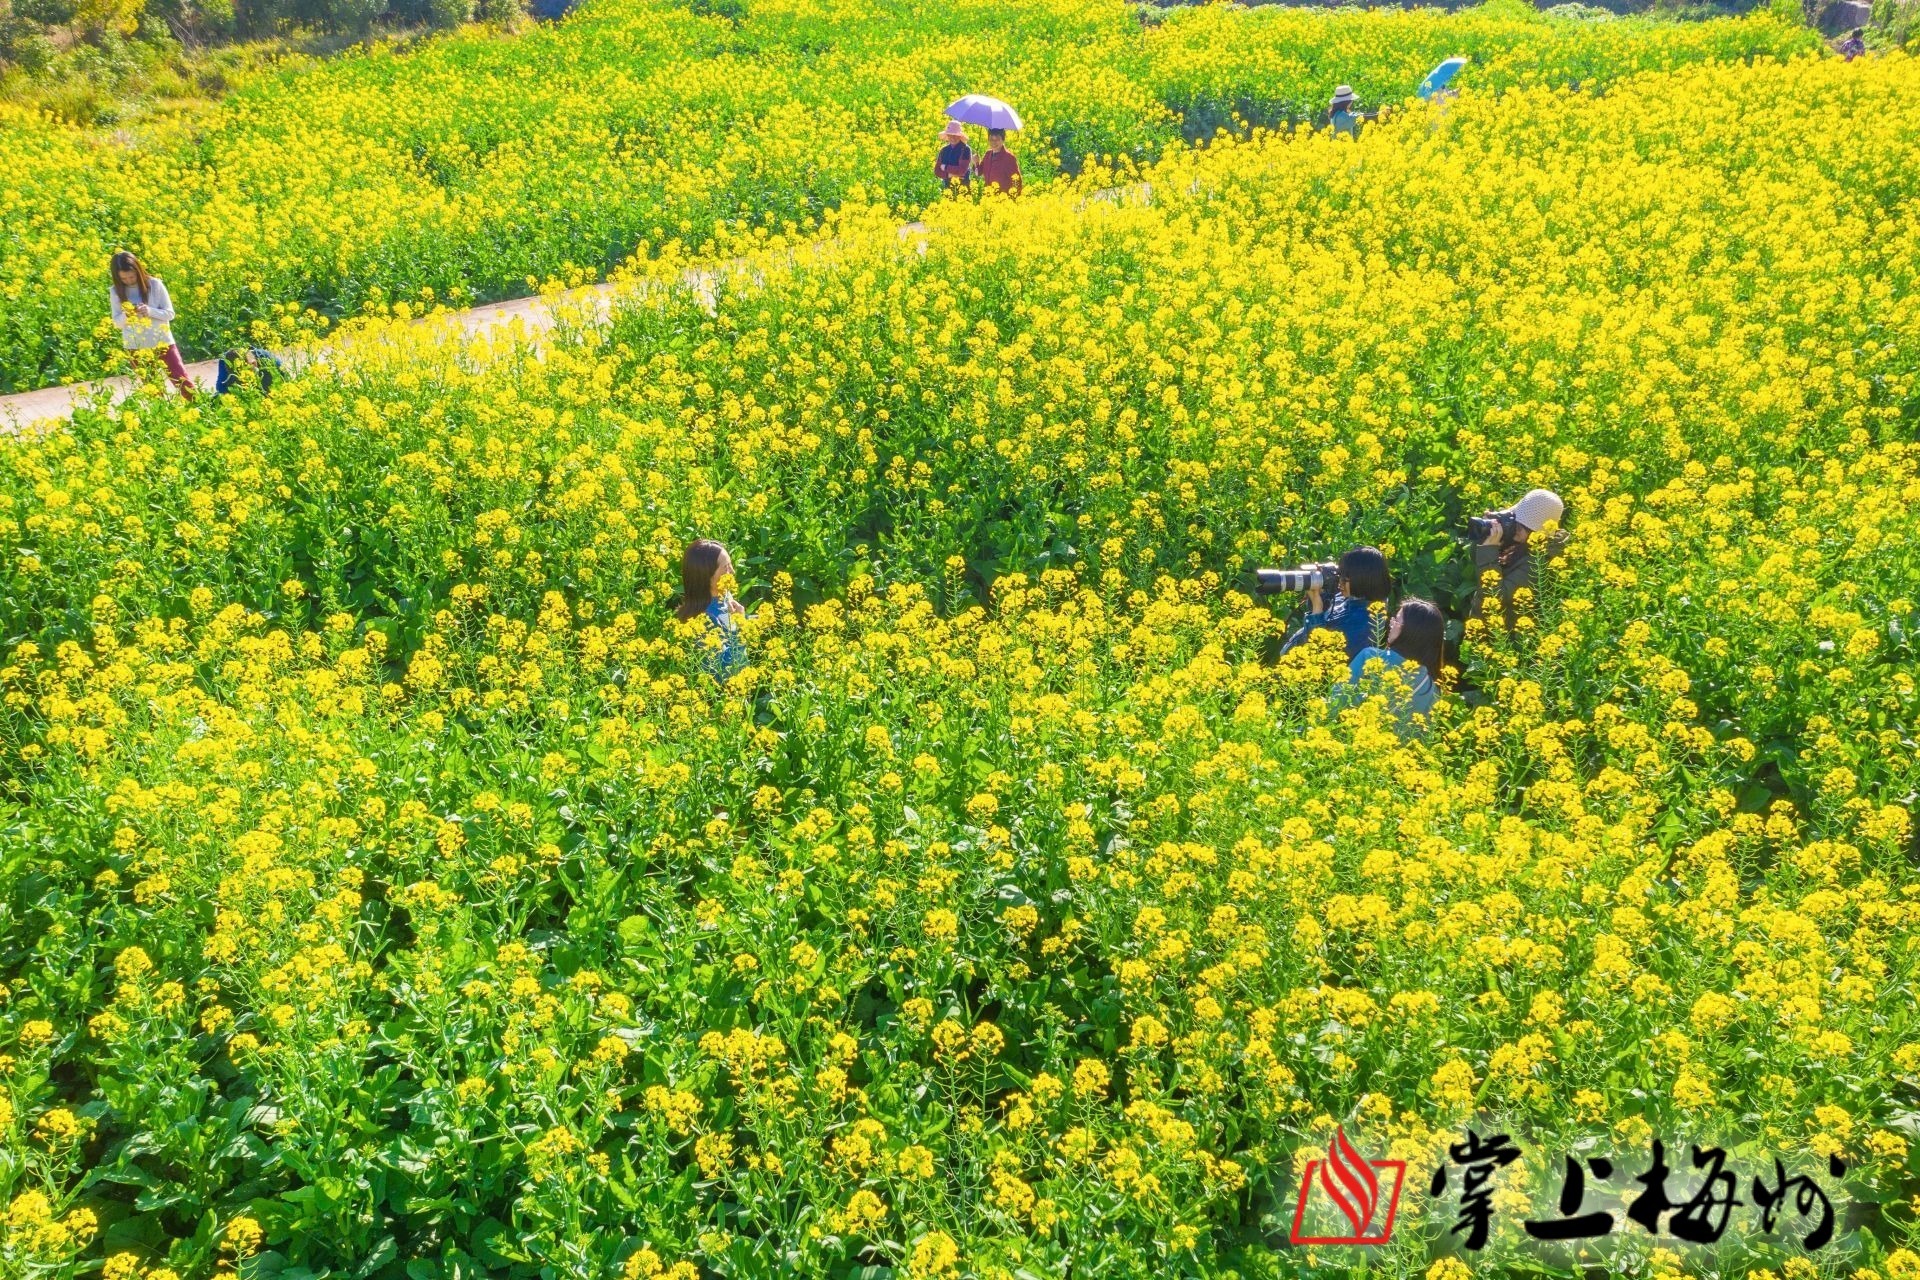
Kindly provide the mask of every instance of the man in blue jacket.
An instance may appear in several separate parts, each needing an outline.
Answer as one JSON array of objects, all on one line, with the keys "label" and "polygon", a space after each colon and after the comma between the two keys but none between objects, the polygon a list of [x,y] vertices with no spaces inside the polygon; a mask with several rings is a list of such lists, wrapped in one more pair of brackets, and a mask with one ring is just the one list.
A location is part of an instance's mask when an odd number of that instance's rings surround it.
[{"label": "man in blue jacket", "polygon": [[1315,587],[1308,591],[1309,611],[1303,625],[1287,639],[1282,649],[1282,655],[1303,643],[1315,630],[1335,630],[1343,636],[1349,661],[1375,643],[1375,623],[1369,608],[1375,602],[1385,605],[1390,592],[1390,578],[1385,555],[1374,546],[1353,548],[1341,557],[1335,593],[1331,605],[1323,603],[1323,588]]}]

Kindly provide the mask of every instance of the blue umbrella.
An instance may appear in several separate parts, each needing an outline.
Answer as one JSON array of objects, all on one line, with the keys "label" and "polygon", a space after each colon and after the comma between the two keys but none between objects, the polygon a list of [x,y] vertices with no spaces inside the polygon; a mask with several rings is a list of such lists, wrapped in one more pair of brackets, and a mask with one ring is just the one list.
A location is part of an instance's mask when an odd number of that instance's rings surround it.
[{"label": "blue umbrella", "polygon": [[964,123],[991,129],[1021,130],[1023,126],[1019,116],[1011,106],[1001,100],[984,95],[970,94],[951,104],[946,113],[949,118]]},{"label": "blue umbrella", "polygon": [[1433,69],[1421,83],[1416,92],[1419,98],[1427,99],[1449,84],[1467,64],[1468,59],[1463,56],[1455,56],[1445,60]]}]

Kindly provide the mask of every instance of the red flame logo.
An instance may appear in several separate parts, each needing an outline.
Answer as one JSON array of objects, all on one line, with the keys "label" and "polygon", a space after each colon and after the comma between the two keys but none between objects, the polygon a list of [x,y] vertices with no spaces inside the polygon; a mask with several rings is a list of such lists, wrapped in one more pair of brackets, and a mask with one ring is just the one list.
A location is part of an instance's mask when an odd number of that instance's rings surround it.
[{"label": "red flame logo", "polygon": [[1365,1235],[1378,1205],[1380,1188],[1375,1170],[1347,1139],[1342,1128],[1337,1128],[1328,1150],[1328,1159],[1321,1165],[1320,1176],[1323,1186],[1335,1205],[1349,1221],[1356,1237]]},{"label": "red flame logo", "polygon": [[[1289,1240],[1294,1245],[1383,1245],[1391,1239],[1399,1200],[1406,1176],[1406,1162],[1397,1160],[1368,1160],[1347,1137],[1343,1127],[1337,1127],[1324,1158],[1308,1159],[1302,1174]],[[1324,1227],[1310,1228],[1307,1224],[1309,1201],[1323,1196],[1345,1218],[1350,1229],[1344,1234],[1327,1233]],[[1320,1213],[1319,1220],[1331,1225],[1332,1212]]]}]

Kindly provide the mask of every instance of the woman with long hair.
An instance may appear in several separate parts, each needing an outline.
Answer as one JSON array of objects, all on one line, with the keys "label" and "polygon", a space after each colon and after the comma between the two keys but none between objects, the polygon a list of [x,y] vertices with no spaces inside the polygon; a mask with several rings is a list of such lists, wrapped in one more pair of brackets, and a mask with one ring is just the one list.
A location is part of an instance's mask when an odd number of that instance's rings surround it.
[{"label": "woman with long hair", "polygon": [[191,400],[196,392],[169,326],[176,314],[163,281],[149,273],[136,255],[125,250],[114,253],[110,261],[111,286],[110,301],[112,322],[120,332],[124,348],[130,352],[157,350],[174,386],[184,398]]},{"label": "woman with long hair", "polygon": [[1442,668],[1446,620],[1438,606],[1424,599],[1411,598],[1404,600],[1390,622],[1385,649],[1369,646],[1353,656],[1349,681],[1335,689],[1334,705],[1352,705],[1360,688],[1370,682],[1369,663],[1379,663],[1385,672],[1397,672],[1400,689],[1388,689],[1389,701],[1406,725],[1415,717],[1429,716],[1438,697],[1438,681]]},{"label": "woman with long hair", "polygon": [[701,664],[719,681],[727,681],[746,661],[746,651],[738,626],[745,609],[732,595],[734,569],[729,553],[720,542],[701,538],[688,545],[683,556],[682,569],[683,594],[675,615],[684,623],[704,615],[709,625],[700,643]]}]

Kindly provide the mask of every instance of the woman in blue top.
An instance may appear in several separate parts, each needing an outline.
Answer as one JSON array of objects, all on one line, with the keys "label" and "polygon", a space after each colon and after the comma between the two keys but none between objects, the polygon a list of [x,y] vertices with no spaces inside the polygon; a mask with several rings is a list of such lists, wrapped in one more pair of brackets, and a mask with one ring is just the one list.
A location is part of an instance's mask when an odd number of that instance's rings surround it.
[{"label": "woman in blue top", "polygon": [[683,598],[675,613],[683,623],[704,614],[709,626],[699,645],[699,657],[704,669],[724,684],[746,661],[746,652],[738,625],[745,611],[731,593],[734,570],[728,551],[717,541],[701,539],[689,544],[682,559]]},{"label": "woman in blue top", "polygon": [[1386,648],[1366,647],[1352,658],[1350,681],[1335,688],[1332,700],[1336,706],[1351,705],[1366,695],[1359,690],[1369,682],[1365,671],[1369,663],[1377,660],[1390,669],[1398,669],[1404,692],[1397,688],[1389,689],[1389,701],[1405,725],[1415,716],[1429,716],[1438,696],[1436,679],[1441,667],[1446,618],[1435,604],[1415,597],[1405,600],[1390,622]]}]

